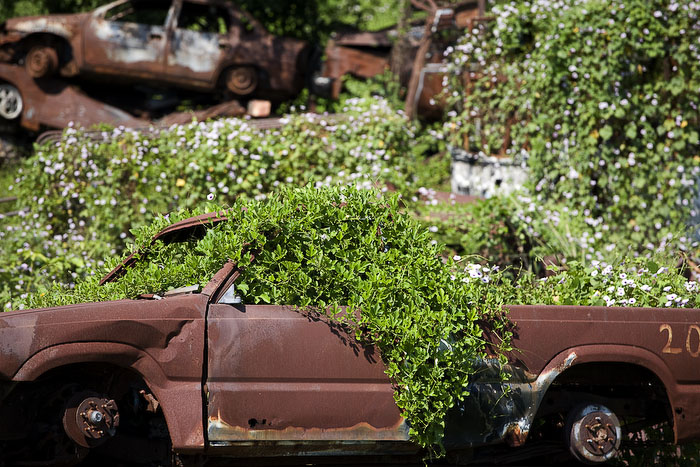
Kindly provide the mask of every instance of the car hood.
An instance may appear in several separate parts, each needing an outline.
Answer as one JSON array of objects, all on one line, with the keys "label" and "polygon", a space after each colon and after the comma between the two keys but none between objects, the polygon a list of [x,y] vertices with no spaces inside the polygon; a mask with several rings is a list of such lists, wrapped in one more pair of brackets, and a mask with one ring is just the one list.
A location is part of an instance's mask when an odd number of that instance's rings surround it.
[{"label": "car hood", "polygon": [[55,34],[70,40],[78,32],[80,24],[89,15],[86,13],[74,14],[50,15],[23,17],[8,19],[5,24],[5,31],[19,33],[23,35],[40,32]]}]

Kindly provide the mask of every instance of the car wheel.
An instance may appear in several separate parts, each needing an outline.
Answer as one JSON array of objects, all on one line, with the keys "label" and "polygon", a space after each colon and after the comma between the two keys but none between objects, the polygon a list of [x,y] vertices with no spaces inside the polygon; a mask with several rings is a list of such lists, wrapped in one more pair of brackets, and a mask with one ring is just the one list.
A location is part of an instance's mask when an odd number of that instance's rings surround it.
[{"label": "car wheel", "polygon": [[115,401],[107,397],[88,391],[74,394],[65,405],[62,421],[65,432],[77,445],[87,448],[98,446],[111,437],[115,435],[119,424],[119,412]]},{"label": "car wheel", "polygon": [[23,109],[23,100],[17,88],[9,84],[0,84],[0,117],[8,120],[12,120],[19,117]]},{"label": "car wheel", "polygon": [[31,48],[27,54],[25,60],[25,65],[27,73],[33,78],[36,79],[52,75],[57,70],[59,61],[57,52],[54,47],[43,45],[38,45]]},{"label": "car wheel", "polygon": [[240,96],[245,96],[251,94],[256,88],[258,84],[258,74],[256,69],[252,67],[235,67],[228,70],[224,78],[227,89]]},{"label": "car wheel", "polygon": [[565,427],[565,433],[567,445],[572,455],[579,461],[585,464],[594,464],[606,462],[614,457],[619,449],[622,435],[620,422],[616,415],[608,408],[599,404],[585,404],[575,408],[569,413]]}]

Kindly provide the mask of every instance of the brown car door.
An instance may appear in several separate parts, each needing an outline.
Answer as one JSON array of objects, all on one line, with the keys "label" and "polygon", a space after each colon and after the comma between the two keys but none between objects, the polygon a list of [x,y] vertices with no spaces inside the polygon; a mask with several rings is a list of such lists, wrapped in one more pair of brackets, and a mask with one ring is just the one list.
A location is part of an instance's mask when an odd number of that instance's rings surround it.
[{"label": "brown car door", "polygon": [[84,67],[89,71],[101,74],[136,77],[151,80],[162,80],[167,39],[167,23],[171,20],[173,8],[170,1],[158,0],[126,0],[116,4],[101,8],[95,11],[86,24],[84,32]]},{"label": "brown car door", "polygon": [[394,402],[392,385],[384,373],[384,365],[376,349],[359,345],[346,329],[325,319],[285,306],[211,304],[208,315],[208,364],[205,396],[208,401],[208,440],[214,446],[234,448],[251,445],[251,441],[265,441],[267,445],[289,446],[304,443],[327,448],[341,444],[355,445],[359,449],[362,444],[387,441],[389,445],[405,445],[408,438],[408,428]]},{"label": "brown car door", "polygon": [[169,80],[196,87],[214,88],[222,62],[231,45],[229,41],[229,31],[231,27],[231,18],[228,10],[222,6],[183,1],[175,22],[165,66],[165,72]]}]

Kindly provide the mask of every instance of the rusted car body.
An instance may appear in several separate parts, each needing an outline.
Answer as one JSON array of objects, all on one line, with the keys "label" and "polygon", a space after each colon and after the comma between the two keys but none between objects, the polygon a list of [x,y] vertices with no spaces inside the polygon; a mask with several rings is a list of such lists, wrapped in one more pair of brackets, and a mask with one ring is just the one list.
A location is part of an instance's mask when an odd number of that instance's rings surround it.
[{"label": "rusted car body", "polygon": [[303,41],[271,35],[253,18],[223,0],[119,0],[87,13],[10,19],[0,26],[0,61],[24,64],[29,75],[37,79],[57,73],[65,77],[78,75],[108,77],[113,80],[148,82],[160,85],[179,87],[211,92],[226,89],[238,95],[249,95],[259,91],[269,98],[275,96],[282,99],[295,96],[303,86],[309,51],[308,45]]},{"label": "rusted car body", "polygon": [[[413,5],[428,12],[428,16],[425,21],[411,24],[402,39],[396,27],[374,32],[336,32],[327,43],[324,52],[325,59],[319,74],[313,80],[317,94],[337,99],[342,89],[342,78],[347,75],[359,78],[370,78],[380,75],[391,67],[402,85],[407,87],[406,103],[407,114],[411,117],[417,114],[424,118],[435,119],[440,118],[444,110],[441,94],[447,69],[443,64],[443,53],[454,40],[449,33],[473,28],[476,23],[490,20],[485,14],[485,2],[481,0],[465,0],[452,5],[448,8],[438,8],[436,4],[424,5],[414,0]],[[398,53],[401,59],[399,64],[392,63]]]},{"label": "rusted car body", "polygon": [[[117,126],[122,125],[130,127],[146,127],[150,122],[138,118],[120,109],[92,99],[79,90],[58,79],[45,78],[40,83],[29,77],[22,67],[0,63],[0,119],[10,117],[24,128],[36,132],[43,128],[64,128],[70,121],[85,127],[106,123]],[[2,89],[6,91],[2,96]]]},{"label": "rusted car body", "polygon": [[[350,457],[378,462],[421,459],[421,450],[408,439],[409,421],[403,419],[393,399],[393,391],[378,349],[357,342],[350,330],[320,315],[286,306],[241,304],[234,287],[240,271],[229,261],[203,288],[189,287],[134,299],[2,313],[0,322],[0,455],[7,463],[44,461],[69,465],[96,453],[132,462],[153,460],[153,455],[166,458],[170,449],[185,460],[197,456],[245,459],[245,465],[291,457],[307,463]],[[453,463],[478,461],[478,447],[501,445],[513,455],[526,455],[528,444],[547,438],[542,426],[556,427],[559,440],[562,416],[570,450],[581,461],[604,462],[616,453],[626,430],[633,431],[632,419],[642,426],[669,421],[677,442],[700,439],[700,310],[550,306],[509,306],[517,347],[505,368],[486,360],[470,385],[470,395],[447,415],[445,445]],[[155,237],[167,242],[185,240],[226,219],[221,213],[186,220],[165,229]],[[147,246],[106,276],[102,281],[117,281],[125,268],[149,257]]]}]

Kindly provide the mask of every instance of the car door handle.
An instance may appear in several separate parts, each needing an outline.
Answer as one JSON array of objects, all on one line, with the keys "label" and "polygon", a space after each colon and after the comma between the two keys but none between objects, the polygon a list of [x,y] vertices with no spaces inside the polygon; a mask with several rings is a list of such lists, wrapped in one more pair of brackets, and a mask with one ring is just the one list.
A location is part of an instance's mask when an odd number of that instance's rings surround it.
[{"label": "car door handle", "polygon": [[221,39],[218,43],[219,48],[222,49],[226,49],[231,47],[231,45],[228,41],[222,40]]}]

